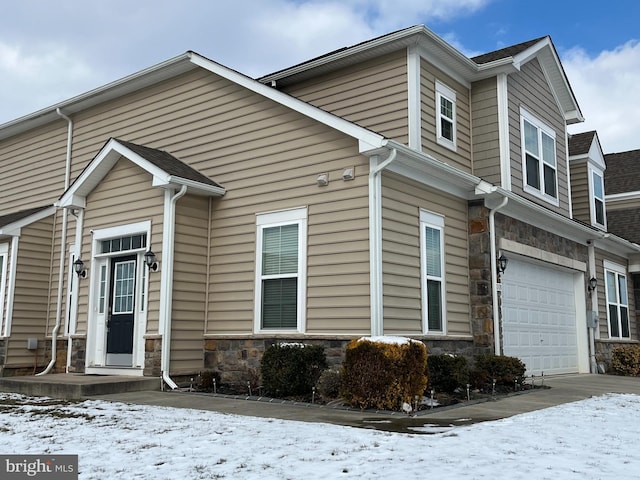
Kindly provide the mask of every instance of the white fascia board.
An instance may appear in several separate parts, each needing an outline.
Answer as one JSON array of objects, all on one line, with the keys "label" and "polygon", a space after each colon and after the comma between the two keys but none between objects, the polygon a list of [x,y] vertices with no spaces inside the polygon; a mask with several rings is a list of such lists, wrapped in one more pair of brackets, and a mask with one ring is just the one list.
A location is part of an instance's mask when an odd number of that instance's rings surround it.
[{"label": "white fascia board", "polygon": [[640,191],[634,191],[630,192],[626,192],[617,194],[613,194],[605,195],[605,199],[607,203],[612,202],[628,200],[639,199],[640,197]]},{"label": "white fascia board", "polygon": [[376,147],[383,147],[384,137],[376,133],[355,124],[273,88],[240,73],[199,55],[194,52],[189,52],[191,62],[238,85],[317,121],[369,145]]},{"label": "white fascia board", "polygon": [[4,225],[0,230],[0,235],[12,235],[11,231],[17,232],[18,236],[20,233],[20,229],[33,223],[48,217],[54,214],[56,210],[56,207],[52,205],[52,206],[33,214],[16,221],[10,224]]},{"label": "white fascia board", "polygon": [[51,106],[0,125],[0,140],[4,139],[55,121],[59,121],[60,117],[56,112],[58,108],[67,115],[77,113],[100,103],[131,93],[184,73],[194,68],[193,64],[189,60],[188,52],[182,54],[150,67],[82,94],[63,101]]},{"label": "white fascia board", "polygon": [[176,176],[165,175],[161,177],[153,176],[152,186],[163,188],[171,188],[180,189],[180,187],[186,185],[189,193],[206,196],[223,196],[227,191],[222,187],[202,183]]}]

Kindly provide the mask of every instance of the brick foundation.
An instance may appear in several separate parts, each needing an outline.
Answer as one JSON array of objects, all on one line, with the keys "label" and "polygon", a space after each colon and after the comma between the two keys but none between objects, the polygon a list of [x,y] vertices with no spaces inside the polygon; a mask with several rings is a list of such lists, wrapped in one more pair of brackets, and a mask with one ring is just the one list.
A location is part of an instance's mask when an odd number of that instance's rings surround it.
[{"label": "brick foundation", "polygon": [[162,337],[158,335],[159,336],[145,336],[145,355],[143,375],[146,376],[161,376],[161,369]]}]

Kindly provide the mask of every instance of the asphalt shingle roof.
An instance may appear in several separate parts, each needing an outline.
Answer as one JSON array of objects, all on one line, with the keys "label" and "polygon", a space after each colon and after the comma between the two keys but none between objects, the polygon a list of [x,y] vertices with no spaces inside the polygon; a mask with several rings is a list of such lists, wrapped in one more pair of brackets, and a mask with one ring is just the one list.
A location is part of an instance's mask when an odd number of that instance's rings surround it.
[{"label": "asphalt shingle roof", "polygon": [[569,155],[577,155],[584,154],[588,153],[594,138],[596,131],[591,131],[570,135],[569,138]]},{"label": "asphalt shingle roof", "polygon": [[36,207],[16,212],[2,216],[0,216],[0,227],[6,226],[35,214],[52,206],[51,204],[43,206]]},{"label": "asphalt shingle roof", "polygon": [[118,139],[115,139],[120,143],[147,160],[166,172],[170,175],[205,184],[223,188],[208,177],[191,167],[165,151],[139,145]]},{"label": "asphalt shingle roof", "polygon": [[471,58],[476,64],[482,64],[501,59],[517,55],[547,37],[548,36],[545,36],[534,39],[487,53]]},{"label": "asphalt shingle roof", "polygon": [[604,155],[606,167],[604,176],[605,192],[607,195],[640,191],[640,150],[633,150],[625,152],[608,154]]}]

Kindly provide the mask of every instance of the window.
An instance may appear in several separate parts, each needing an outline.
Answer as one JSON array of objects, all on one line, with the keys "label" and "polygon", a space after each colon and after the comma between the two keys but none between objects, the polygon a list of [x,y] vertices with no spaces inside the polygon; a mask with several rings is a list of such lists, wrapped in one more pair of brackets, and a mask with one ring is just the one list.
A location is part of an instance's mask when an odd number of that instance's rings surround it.
[{"label": "window", "polygon": [[606,291],[607,311],[610,338],[630,338],[628,311],[628,293],[626,273],[623,267],[605,262]]},{"label": "window", "polygon": [[592,189],[591,213],[592,225],[605,228],[605,211],[604,194],[603,177],[601,173],[594,170],[590,169],[591,173]]},{"label": "window", "polygon": [[437,142],[453,150],[456,150],[456,92],[443,84],[436,81],[435,87],[436,89],[436,104]]},{"label": "window", "polygon": [[306,236],[307,212],[304,208],[257,215],[256,285],[255,318],[256,330],[282,330],[304,332],[306,277]]},{"label": "window", "polygon": [[524,190],[554,203],[558,205],[557,180],[557,167],[555,141],[555,131],[540,122],[525,111],[521,109],[521,125],[523,152]]},{"label": "window", "polygon": [[421,238],[422,289],[423,307],[423,330],[427,333],[445,334],[445,317],[444,258],[443,248],[444,242],[444,217],[427,211],[420,211]]}]

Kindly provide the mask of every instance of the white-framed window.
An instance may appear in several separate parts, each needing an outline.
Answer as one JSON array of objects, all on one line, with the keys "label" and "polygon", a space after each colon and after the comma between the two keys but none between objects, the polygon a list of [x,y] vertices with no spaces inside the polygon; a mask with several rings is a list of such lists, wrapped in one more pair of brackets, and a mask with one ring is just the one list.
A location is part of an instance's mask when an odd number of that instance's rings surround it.
[{"label": "white-framed window", "polygon": [[7,243],[2,243],[4,244],[0,244],[0,325],[4,325],[0,333],[0,335],[7,335],[6,323],[4,323],[6,288],[7,273],[8,255],[9,248]]},{"label": "white-framed window", "polygon": [[546,200],[558,206],[558,187],[555,131],[536,118],[525,110],[521,108],[521,125],[524,190]]},{"label": "white-framed window", "polygon": [[260,214],[256,216],[257,235],[256,252],[255,309],[255,331],[286,331],[305,332],[306,290],[307,213],[306,207]]},{"label": "white-framed window", "polygon": [[456,92],[440,82],[436,80],[435,84],[436,98],[436,117],[437,143],[456,151]]},{"label": "white-framed window", "polygon": [[446,334],[445,281],[444,254],[444,217],[428,211],[420,210],[420,217],[421,269],[423,331],[428,334]]},{"label": "white-framed window", "polygon": [[606,286],[606,294],[608,325],[610,338],[630,338],[630,333],[629,324],[628,291],[626,269],[622,266],[605,261],[604,265]]},{"label": "white-framed window", "polygon": [[602,172],[591,167],[589,168],[590,176],[590,184],[589,182],[591,200],[590,204],[591,224],[594,226],[606,229],[606,221],[605,202],[603,176]]}]

